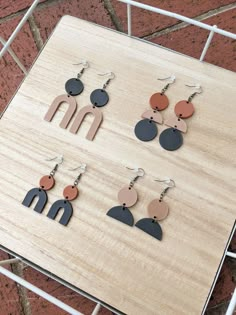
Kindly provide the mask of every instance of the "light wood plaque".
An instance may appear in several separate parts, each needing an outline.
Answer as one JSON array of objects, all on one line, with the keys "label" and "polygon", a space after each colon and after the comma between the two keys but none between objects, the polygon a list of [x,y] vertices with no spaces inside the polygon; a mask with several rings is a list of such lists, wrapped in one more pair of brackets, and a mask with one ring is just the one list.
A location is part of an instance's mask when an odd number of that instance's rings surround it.
[{"label": "light wood plaque", "polygon": [[[236,198],[235,187],[236,132],[235,128],[236,116],[234,83],[236,75],[231,72],[164,49],[72,17],[64,16],[60,22],[0,121],[0,140],[1,144],[0,163],[0,244],[8,248],[43,268],[125,313],[137,315],[200,314],[203,308],[234,223]],[[134,126],[141,118],[142,113],[149,108],[149,99],[152,94],[161,90],[165,83],[156,80],[173,74],[178,78],[166,93],[170,102],[168,109],[162,112],[164,119],[172,115],[177,101],[186,99],[194,90],[184,84],[201,83],[204,92],[194,98],[195,114],[187,120],[188,132],[184,135],[184,146],[175,152],[169,152],[162,149],[157,138],[149,143],[140,142],[134,135]],[[64,84],[70,78],[75,77],[82,67],[73,65],[85,59],[91,64],[81,78],[85,86],[84,92],[76,98],[80,109],[90,103],[90,93],[97,88],[101,88],[106,79],[96,74],[113,70],[116,76],[107,88],[110,98],[109,103],[101,109],[105,118],[94,140],[89,142],[85,137],[93,118],[88,116],[76,135],[70,133],[68,129],[58,127],[67,107],[63,104],[51,123],[42,120],[54,98],[65,93]],[[147,216],[147,206],[152,199],[158,198],[164,186],[152,179],[169,177],[175,180],[176,188],[170,190],[164,199],[169,205],[170,213],[167,219],[160,223],[164,234],[163,241],[158,241],[135,227],[131,228],[107,216],[106,212],[112,207],[118,205],[117,193],[135,175],[124,167],[142,167],[147,174],[134,185],[140,197],[138,203],[130,209],[136,221]],[[80,191],[79,197],[73,202],[74,214],[67,228],[46,217],[48,209],[55,200],[63,198],[63,188],[73,182],[78,173],[67,169],[77,167],[81,162],[87,164],[87,171],[83,176],[78,187]],[[41,215],[21,204],[26,192],[33,187],[38,187],[39,179],[50,172],[55,163],[44,160],[64,153],[65,162],[55,175],[56,185],[48,194],[49,200],[47,207]],[[159,133],[167,127],[158,125]]]}]

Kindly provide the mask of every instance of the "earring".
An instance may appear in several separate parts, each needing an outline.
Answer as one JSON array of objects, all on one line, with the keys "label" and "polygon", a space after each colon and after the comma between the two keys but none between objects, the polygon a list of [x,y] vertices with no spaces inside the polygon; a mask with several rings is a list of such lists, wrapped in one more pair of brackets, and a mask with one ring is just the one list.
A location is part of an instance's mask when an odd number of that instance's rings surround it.
[{"label": "earring", "polygon": [[148,234],[161,241],[162,240],[162,236],[163,234],[162,229],[158,222],[163,220],[167,217],[169,213],[169,209],[168,206],[163,200],[164,195],[166,194],[169,189],[175,187],[175,182],[171,179],[167,179],[169,180],[156,180],[154,181],[164,182],[169,186],[165,188],[161,194],[159,199],[156,199],[152,200],[148,206],[148,210],[149,218],[144,218],[138,221],[135,225],[137,227],[142,230]]},{"label": "earring", "polygon": [[187,125],[183,119],[188,118],[192,116],[194,112],[194,107],[192,103],[191,102],[194,97],[198,94],[202,94],[202,89],[200,85],[190,86],[192,85],[185,85],[190,87],[194,87],[200,90],[199,92],[195,92],[189,96],[188,100],[183,100],[178,102],[175,106],[175,116],[172,117],[165,121],[165,125],[172,127],[164,130],[160,135],[159,141],[161,146],[166,150],[171,151],[172,151],[176,150],[182,146],[183,142],[183,137],[181,133],[181,132],[186,133],[187,131]]},{"label": "earring", "polygon": [[[52,171],[51,171],[49,175],[46,175],[41,178],[39,184],[40,188],[34,188],[27,192],[27,193],[22,203],[25,207],[30,207],[35,198],[38,197],[38,200],[33,210],[41,214],[48,200],[47,191],[54,187],[55,183],[54,175],[58,169],[59,165],[63,163],[63,156],[60,157],[60,162],[55,165]],[[47,161],[51,161],[57,159],[57,156],[56,158],[50,159]]]},{"label": "earring", "polygon": [[160,111],[163,110],[168,107],[169,103],[169,101],[165,93],[169,86],[175,82],[175,76],[173,75],[170,77],[162,79],[157,79],[160,80],[165,80],[170,79],[171,81],[162,89],[161,93],[156,93],[152,95],[149,101],[150,105],[152,109],[144,112],[141,117],[145,119],[140,120],[136,125],[134,131],[137,138],[142,141],[150,141],[154,139],[157,135],[158,131],[157,127],[155,123],[163,124],[163,120]]},{"label": "earring", "polygon": [[67,93],[67,94],[60,95],[55,98],[48,110],[44,118],[44,120],[48,121],[49,122],[52,120],[59,108],[62,103],[65,102],[69,104],[69,106],[60,124],[60,127],[66,129],[77,109],[77,104],[76,100],[74,96],[81,94],[84,89],[84,85],[80,79],[85,70],[89,67],[89,63],[86,61],[78,63],[74,65],[78,65],[83,64],[83,67],[81,71],[77,74],[77,78],[72,78],[67,81],[65,85],[65,89]]},{"label": "earring", "polygon": [[90,100],[93,105],[90,105],[86,106],[80,110],[75,118],[73,123],[70,129],[70,132],[76,134],[87,114],[92,113],[94,116],[94,120],[87,134],[86,138],[91,141],[92,141],[96,134],[101,123],[102,123],[103,117],[101,110],[98,108],[104,106],[108,103],[109,99],[108,93],[105,90],[110,82],[112,80],[115,78],[115,74],[112,72],[111,72],[103,74],[98,74],[102,76],[109,74],[110,78],[104,84],[102,89],[97,89],[92,92],[90,96]]},{"label": "earring", "polygon": [[54,202],[48,212],[47,217],[48,217],[54,220],[61,209],[65,210],[64,211],[59,223],[65,226],[67,225],[73,213],[73,208],[71,203],[69,202],[77,198],[79,193],[77,186],[82,175],[86,170],[86,164],[80,164],[82,165],[76,168],[71,170],[81,169],[79,174],[75,180],[73,185],[70,185],[66,186],[63,192],[63,195],[65,199],[58,200]]},{"label": "earring", "polygon": [[145,173],[143,169],[139,168],[134,170],[136,171],[136,176],[131,180],[129,186],[126,186],[121,189],[118,194],[118,201],[119,201],[121,205],[120,206],[116,206],[110,209],[107,213],[107,215],[117,220],[130,226],[133,226],[134,222],[134,219],[132,214],[128,208],[132,206],[136,203],[138,199],[138,195],[136,191],[133,187],[135,182],[136,182],[139,177],[143,177]]}]

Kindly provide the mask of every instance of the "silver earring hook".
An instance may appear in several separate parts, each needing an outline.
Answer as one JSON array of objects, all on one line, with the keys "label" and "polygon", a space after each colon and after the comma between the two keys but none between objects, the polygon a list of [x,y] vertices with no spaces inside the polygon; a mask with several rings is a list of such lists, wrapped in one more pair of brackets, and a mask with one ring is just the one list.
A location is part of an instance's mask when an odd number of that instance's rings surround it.
[{"label": "silver earring hook", "polygon": [[89,66],[89,62],[86,60],[85,60],[81,61],[82,62],[71,64],[74,65],[81,65],[81,63],[86,70]]},{"label": "silver earring hook", "polygon": [[158,78],[158,80],[162,81],[166,80],[170,80],[170,84],[173,84],[175,82],[176,78],[174,74],[171,75],[171,76],[164,78]]},{"label": "silver earring hook", "polygon": [[154,181],[161,182],[165,183],[167,186],[162,192],[160,195],[159,201],[161,202],[163,199],[165,195],[168,191],[170,188],[174,188],[176,185],[175,186],[175,181],[169,178],[163,180],[159,179],[154,179]]},{"label": "silver earring hook", "polygon": [[54,176],[57,170],[58,170],[58,166],[62,164],[64,162],[64,158],[63,155],[59,155],[61,156],[57,156],[53,158],[46,159],[46,161],[53,161],[59,159],[59,162],[57,163],[56,164],[50,173],[50,176]]},{"label": "silver earring hook", "polygon": [[135,182],[137,181],[139,177],[143,177],[145,174],[145,173],[144,169],[140,168],[132,168],[126,167],[127,169],[135,171],[136,175],[133,179],[131,179],[130,183],[130,187],[133,187]]},{"label": "silver earring hook", "polygon": [[171,75],[171,76],[164,78],[159,78],[157,79],[162,81],[166,80],[170,80],[170,82],[165,86],[164,87],[161,92],[162,96],[170,86],[170,85],[174,83],[176,78],[174,74]]},{"label": "silver earring hook", "polygon": [[115,79],[115,74],[114,73],[110,71],[111,72],[101,73],[97,74],[100,76],[110,75],[110,79],[109,77],[108,80],[104,83],[103,88],[103,89],[107,89],[105,88],[107,87],[111,80]]},{"label": "silver earring hook", "polygon": [[187,101],[187,102],[191,102],[194,97],[199,94],[203,93],[203,90],[200,84],[198,83],[194,85],[186,84],[184,85],[188,87],[193,87],[197,89],[199,91],[196,91],[190,95]]},{"label": "silver earring hook", "polygon": [[79,79],[82,75],[84,73],[85,69],[89,68],[89,64],[87,60],[83,60],[85,61],[82,61],[78,63],[72,64],[75,65],[81,65],[82,63],[83,67],[79,73],[77,75],[77,79]]},{"label": "silver earring hook", "polygon": [[77,186],[82,175],[83,174],[85,173],[87,166],[85,163],[81,163],[78,167],[69,169],[69,170],[74,171],[79,169],[80,171],[78,175],[75,180],[73,185],[76,186]]}]

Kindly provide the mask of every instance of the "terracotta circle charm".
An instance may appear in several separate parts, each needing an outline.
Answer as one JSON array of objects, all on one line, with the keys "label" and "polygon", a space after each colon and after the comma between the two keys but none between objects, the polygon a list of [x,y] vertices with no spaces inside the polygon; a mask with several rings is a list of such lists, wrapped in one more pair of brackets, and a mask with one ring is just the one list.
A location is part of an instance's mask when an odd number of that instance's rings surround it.
[{"label": "terracotta circle charm", "polygon": [[55,185],[55,181],[53,177],[54,176],[47,175],[45,176],[43,176],[40,180],[40,187],[44,190],[49,190]]},{"label": "terracotta circle charm", "polygon": [[153,199],[148,206],[148,213],[150,218],[154,218],[159,221],[164,219],[168,216],[169,212],[168,206],[165,202],[161,201],[158,200],[160,199]]},{"label": "terracotta circle charm", "polygon": [[175,110],[174,108],[175,113],[178,117],[185,118],[191,117],[193,115],[194,111],[194,107],[192,103],[188,102],[185,100],[178,102],[175,106]]},{"label": "terracotta circle charm", "polygon": [[163,110],[168,107],[169,103],[169,101],[166,95],[165,95],[161,93],[156,93],[152,95],[149,102],[150,102],[151,107],[154,109],[156,109],[160,111],[161,110]]},{"label": "terracotta circle charm", "polygon": [[66,186],[63,192],[63,197],[64,195],[65,199],[70,200],[70,201],[76,199],[78,195],[79,191],[78,193],[78,189],[77,187],[72,185],[67,185],[69,186]]},{"label": "terracotta circle charm", "polygon": [[132,187],[126,186],[120,190],[118,194],[118,199],[120,203],[126,207],[130,207],[134,205],[137,201],[138,197],[136,190]]}]

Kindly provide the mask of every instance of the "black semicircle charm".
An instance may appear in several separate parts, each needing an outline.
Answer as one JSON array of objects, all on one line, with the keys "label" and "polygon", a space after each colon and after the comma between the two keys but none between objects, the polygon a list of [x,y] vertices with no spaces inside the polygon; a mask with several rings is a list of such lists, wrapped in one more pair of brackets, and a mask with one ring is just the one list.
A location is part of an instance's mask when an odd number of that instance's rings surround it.
[{"label": "black semicircle charm", "polygon": [[48,197],[46,191],[40,188],[33,188],[27,193],[22,203],[24,206],[29,207],[31,205],[35,198],[38,198],[38,200],[33,210],[39,213],[43,213],[42,212],[48,200]]},{"label": "black semicircle charm", "polygon": [[81,80],[76,78],[71,78],[66,82],[65,87],[66,91],[69,95],[74,96],[81,94],[84,89],[84,86]]},{"label": "black semicircle charm", "polygon": [[90,98],[91,102],[94,106],[99,107],[105,106],[108,102],[109,101],[109,97],[107,93],[104,89],[96,89],[91,93]]},{"label": "black semicircle charm", "polygon": [[64,199],[62,200],[58,200],[53,203],[47,215],[47,217],[48,217],[54,220],[56,217],[59,211],[59,210],[63,209],[64,211],[62,216],[60,220],[59,219],[59,223],[65,226],[67,225],[73,213],[73,209],[71,204],[68,200],[64,200]]},{"label": "black semicircle charm", "polygon": [[112,208],[107,212],[107,215],[121,222],[130,226],[133,226],[134,222],[134,219],[132,214],[128,208],[126,207],[120,206],[116,206]]},{"label": "black semicircle charm", "polygon": [[151,218],[145,218],[140,220],[134,225],[146,233],[161,241],[162,239],[162,231],[161,227],[158,222],[157,222]]},{"label": "black semicircle charm", "polygon": [[158,130],[155,122],[151,120],[147,119],[142,119],[144,120],[141,120],[136,124],[135,129],[134,131],[137,138],[142,141],[150,141],[154,139],[157,136]]},{"label": "black semicircle charm", "polygon": [[172,151],[176,150],[182,146],[183,142],[183,138],[182,134],[179,130],[172,128],[168,128],[161,133],[159,139],[160,144],[165,150]]}]

